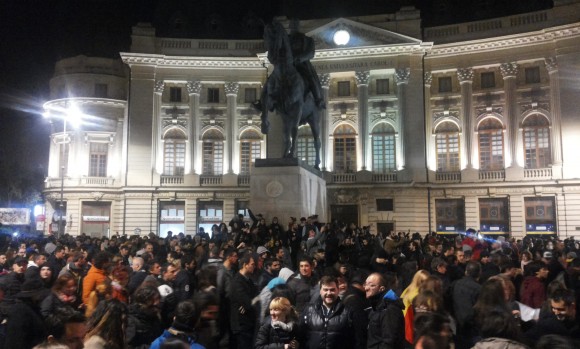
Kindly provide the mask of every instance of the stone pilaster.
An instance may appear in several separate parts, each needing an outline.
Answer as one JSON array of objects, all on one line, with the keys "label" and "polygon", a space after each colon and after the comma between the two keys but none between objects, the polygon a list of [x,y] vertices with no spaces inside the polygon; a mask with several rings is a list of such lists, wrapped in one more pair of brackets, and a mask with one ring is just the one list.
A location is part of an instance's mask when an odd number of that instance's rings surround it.
[{"label": "stone pilaster", "polygon": [[519,136],[518,113],[518,107],[516,101],[516,79],[518,68],[518,64],[514,62],[509,63],[500,64],[500,70],[504,80],[505,106],[505,118],[508,122],[508,139],[506,143],[508,144],[508,153],[510,160],[509,167],[523,167],[518,162],[518,153],[519,145],[521,141]]},{"label": "stone pilaster", "polygon": [[545,64],[549,74],[550,80],[550,94],[551,116],[552,117],[551,124],[551,128],[552,132],[551,136],[552,144],[552,164],[555,166],[562,167],[562,147],[561,124],[561,112],[559,74],[558,65],[556,57],[550,57],[545,59]]},{"label": "stone pilaster", "polygon": [[369,162],[369,146],[370,142],[368,126],[368,86],[370,75],[370,71],[357,71],[355,74],[358,92],[358,119],[360,135],[360,148],[359,153],[361,161],[361,165],[360,169],[367,170]]},{"label": "stone pilaster", "polygon": [[407,108],[406,103],[407,88],[410,77],[410,68],[397,68],[395,71],[395,78],[397,86],[398,114],[397,123],[398,127],[399,143],[398,145],[397,168],[404,168],[406,164],[405,155],[405,131],[404,126],[405,124],[404,119],[407,117],[406,112]]},{"label": "stone pilaster", "polygon": [[228,149],[227,154],[228,158],[227,163],[228,164],[227,173],[232,175],[234,172],[234,159],[237,152],[236,149],[238,128],[237,121],[237,95],[239,91],[239,84],[236,82],[226,82],[224,86],[227,102],[227,121],[226,130],[228,130],[228,135],[227,139]]},{"label": "stone pilaster", "polygon": [[319,79],[321,83],[322,89],[323,98],[326,104],[326,108],[320,111],[321,115],[320,131],[321,145],[321,152],[320,150],[321,162],[320,167],[322,171],[327,171],[328,166],[329,152],[329,125],[330,121],[329,108],[330,110],[329,101],[329,94],[330,78],[330,74],[327,73],[323,74],[319,74]]},{"label": "stone pilaster", "polygon": [[426,151],[427,165],[430,170],[435,170],[436,166],[434,149],[435,147],[434,138],[432,130],[433,126],[433,119],[431,113],[431,106],[430,102],[431,94],[431,88],[433,77],[431,71],[425,71],[424,74],[424,98],[425,106],[424,104],[426,129],[425,140],[427,142]]},{"label": "stone pilaster", "polygon": [[198,81],[188,81],[186,86],[189,96],[190,121],[188,124],[189,128],[190,150],[190,162],[191,164],[189,173],[202,173],[201,162],[202,156],[201,132],[200,98],[202,84]]},{"label": "stone pilaster", "polygon": [[153,133],[154,137],[152,141],[152,146],[154,150],[154,161],[157,174],[163,174],[163,157],[164,153],[163,146],[164,146],[162,137],[163,131],[161,110],[162,102],[162,95],[165,88],[165,84],[163,80],[155,80],[153,107]]},{"label": "stone pilaster", "polygon": [[457,74],[461,89],[461,97],[463,121],[463,147],[462,152],[466,157],[466,168],[469,169],[473,168],[473,145],[472,104],[472,96],[473,92],[472,83],[474,74],[472,68],[464,68],[462,69],[458,69]]}]

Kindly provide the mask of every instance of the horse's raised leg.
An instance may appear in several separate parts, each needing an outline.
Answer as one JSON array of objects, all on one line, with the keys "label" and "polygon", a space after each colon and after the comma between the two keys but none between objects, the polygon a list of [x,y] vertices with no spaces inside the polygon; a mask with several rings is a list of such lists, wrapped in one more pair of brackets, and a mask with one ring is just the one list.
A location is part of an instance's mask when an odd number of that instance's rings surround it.
[{"label": "horse's raised leg", "polygon": [[310,126],[314,142],[315,152],[315,163],[314,168],[320,171],[320,162],[321,164],[320,155],[321,146],[320,133],[320,115],[319,111],[314,107],[313,113],[308,122]]}]

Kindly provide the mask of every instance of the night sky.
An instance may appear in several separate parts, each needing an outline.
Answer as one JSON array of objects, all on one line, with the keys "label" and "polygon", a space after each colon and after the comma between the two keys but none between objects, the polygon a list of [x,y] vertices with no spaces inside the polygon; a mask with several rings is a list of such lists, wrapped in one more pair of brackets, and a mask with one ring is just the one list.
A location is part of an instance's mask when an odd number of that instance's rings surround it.
[{"label": "night sky", "polygon": [[[420,8],[425,25],[463,21],[551,7],[551,1],[545,0],[506,1],[502,0],[350,0],[255,0],[251,1],[231,0],[0,0],[0,207],[5,207],[5,192],[9,186],[23,187],[34,185],[42,189],[42,182],[46,174],[50,126],[42,117],[42,105],[49,97],[49,83],[57,60],[82,54],[89,56],[119,57],[118,52],[129,50],[131,26],[140,21],[151,21],[160,33],[163,24],[178,9],[188,9],[184,12],[196,17],[191,21],[197,23],[209,14],[217,14],[223,17],[225,24],[238,25],[244,16],[252,15],[267,20],[275,15],[286,15],[305,19],[315,17],[333,17],[394,12],[403,5],[415,5]],[[194,37],[204,37],[203,28],[195,27]],[[235,29],[225,28],[225,35],[234,37]],[[476,4],[482,9],[476,11],[472,8]],[[435,6],[435,2],[442,2],[445,6]],[[34,178],[30,181],[21,180],[29,177]],[[20,182],[14,182],[15,175]]]}]

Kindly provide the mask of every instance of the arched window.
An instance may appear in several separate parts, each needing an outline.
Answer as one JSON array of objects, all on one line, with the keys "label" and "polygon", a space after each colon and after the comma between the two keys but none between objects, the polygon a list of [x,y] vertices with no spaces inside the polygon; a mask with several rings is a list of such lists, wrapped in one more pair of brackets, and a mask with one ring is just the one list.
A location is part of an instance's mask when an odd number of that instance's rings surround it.
[{"label": "arched window", "polygon": [[436,129],[436,141],[437,163],[437,171],[446,172],[460,171],[459,140],[459,130],[457,125],[452,122],[447,121],[440,124]]},{"label": "arched window", "polygon": [[552,162],[551,156],[550,127],[548,119],[539,114],[535,114],[526,118],[523,124],[524,150],[525,152],[525,168],[529,169],[540,168],[545,168],[550,166]]},{"label": "arched window", "polygon": [[499,170],[504,168],[504,157],[503,126],[500,121],[494,118],[486,118],[478,125],[479,150],[480,170]]},{"label": "arched window", "polygon": [[395,140],[396,140],[394,127],[386,123],[380,123],[372,130],[372,145],[373,167],[373,172],[380,173],[384,173],[394,171],[396,170],[396,145]]},{"label": "arched window", "polygon": [[348,173],[357,171],[356,164],[356,132],[351,126],[343,124],[337,127],[334,133],[334,171],[338,173]]},{"label": "arched window", "polygon": [[180,176],[184,175],[186,144],[186,137],[184,133],[178,129],[171,129],[164,135],[164,174],[167,175]]},{"label": "arched window", "polygon": [[314,139],[312,136],[311,129],[309,125],[304,125],[299,128],[298,132],[297,149],[297,157],[308,164],[314,167],[315,163],[316,153],[314,143]]},{"label": "arched window", "polygon": [[203,174],[208,175],[219,175],[223,174],[223,141],[224,141],[222,133],[217,130],[208,130],[203,136]]},{"label": "arched window", "polygon": [[261,142],[262,138],[258,132],[252,130],[244,132],[241,136],[240,149],[240,174],[250,174],[252,166],[257,158],[261,158]]}]

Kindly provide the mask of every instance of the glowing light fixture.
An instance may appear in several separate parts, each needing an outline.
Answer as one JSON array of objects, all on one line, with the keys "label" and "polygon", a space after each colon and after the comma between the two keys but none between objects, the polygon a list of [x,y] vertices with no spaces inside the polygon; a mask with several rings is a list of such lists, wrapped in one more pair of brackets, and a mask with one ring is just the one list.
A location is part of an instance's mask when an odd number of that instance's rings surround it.
[{"label": "glowing light fixture", "polygon": [[344,29],[339,29],[341,30],[338,30],[334,33],[333,40],[336,45],[341,46],[347,45],[350,39],[350,35],[348,31]]}]

